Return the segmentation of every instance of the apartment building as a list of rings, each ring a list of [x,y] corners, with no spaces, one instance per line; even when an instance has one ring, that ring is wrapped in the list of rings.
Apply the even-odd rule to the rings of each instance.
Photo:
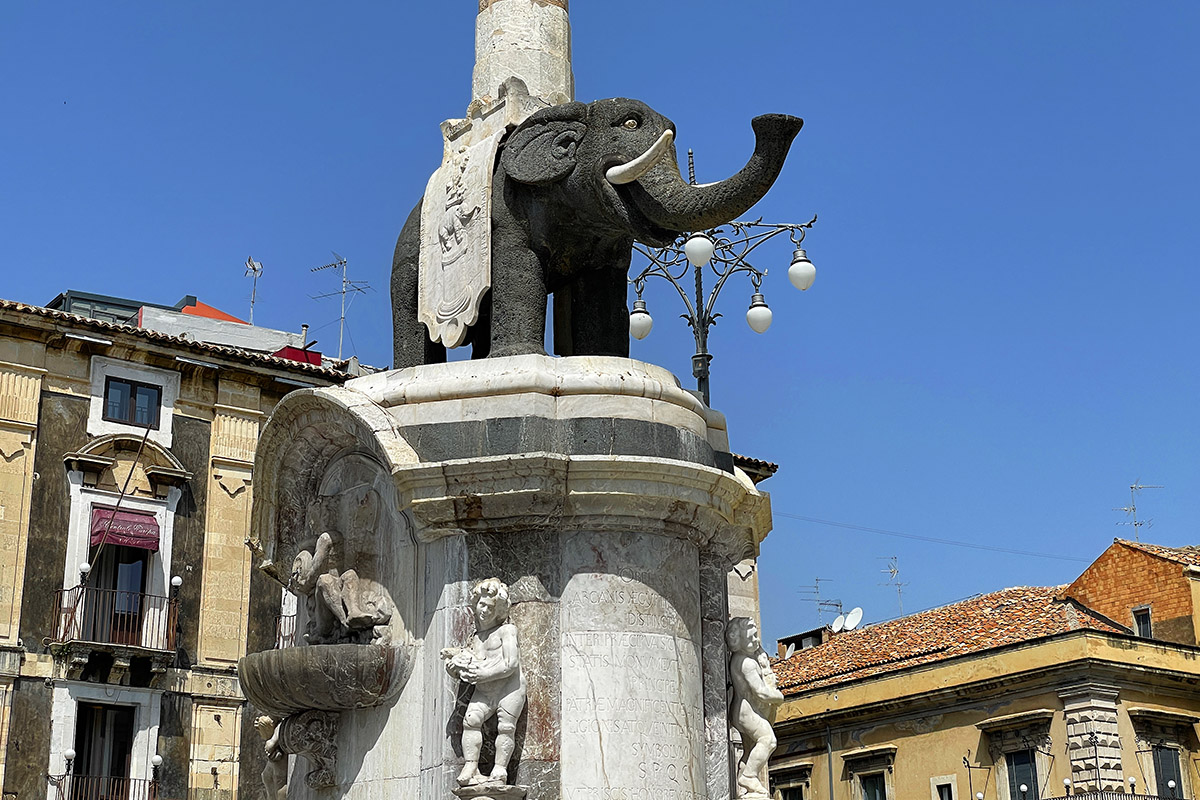
[[[1200,787],[1200,653],[1195,595],[1200,588],[1200,551],[1117,540],[1069,586],[1012,588],[848,632],[808,637],[808,644],[774,665],[786,698],[774,726],[780,743],[771,761],[772,788],[778,800],[1025,800],[1070,796],[1099,800],[1195,797]]]
[[[255,451],[260,427],[284,394],[298,387],[340,384],[357,364],[331,363],[304,346],[303,336],[249,326],[188,297],[175,306],[152,306],[116,298],[70,291],[45,308],[0,300],[0,783],[4,799],[231,800],[237,796],[239,752],[247,742],[256,742],[236,677],[236,660],[248,650],[273,646],[278,602],[254,615],[248,607],[252,587],[262,580],[247,549]]]

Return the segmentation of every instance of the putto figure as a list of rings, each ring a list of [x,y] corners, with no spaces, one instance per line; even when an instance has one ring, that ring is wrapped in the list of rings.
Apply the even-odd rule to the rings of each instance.
[[[475,618],[476,630],[467,648],[445,648],[440,654],[446,662],[446,670],[452,677],[472,685],[473,689],[463,722],[462,746],[466,762],[457,779],[459,786],[508,784],[508,768],[515,745],[515,730],[526,701],[526,688],[520,665],[517,629],[508,619],[510,604],[507,585],[497,578],[489,578],[474,584],[469,597]],[[478,769],[483,740],[483,724],[493,716],[497,718],[494,767],[486,777]]]
[[[733,688],[733,695],[729,711],[730,724],[741,734],[743,753],[738,765],[736,784],[738,798],[767,798],[767,767],[769,759],[777,744],[771,723],[776,709],[784,700],[766,653],[762,648],[756,623],[748,617],[737,617],[730,620],[726,629],[726,643],[730,652],[729,671]]]
[[[260,715],[255,719],[254,726],[256,731],[264,741],[264,751],[266,762],[261,777],[266,793],[266,800],[286,800],[287,793],[288,759],[279,742],[280,737],[279,720],[267,715]]]

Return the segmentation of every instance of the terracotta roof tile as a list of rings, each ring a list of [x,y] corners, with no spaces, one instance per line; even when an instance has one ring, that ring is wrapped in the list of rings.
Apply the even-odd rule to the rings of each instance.
[[[341,382],[351,377],[341,370],[328,367],[313,365],[237,348],[200,342],[191,339],[129,325],[111,323],[61,311],[0,299],[0,309],[34,315],[99,331],[124,333],[148,340],[197,352],[223,356],[246,362],[320,376],[335,382]]]
[[[773,664],[781,689],[787,694],[833,685],[1079,629],[1124,633],[1129,631],[1076,602],[1055,598],[1065,587],[1014,587],[835,636],[822,645],[794,653],[790,659],[780,659]]]
[[[1130,548],[1141,550],[1150,554],[1181,564],[1195,566],[1200,566],[1200,546],[1170,547],[1121,539],[1116,539],[1115,542]]]

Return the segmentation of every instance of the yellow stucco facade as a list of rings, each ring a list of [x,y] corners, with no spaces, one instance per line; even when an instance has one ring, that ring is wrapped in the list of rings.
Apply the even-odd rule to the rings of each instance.
[[[1200,788],[1200,753],[1194,724],[1200,720],[1200,648],[1089,630],[1079,630],[850,682],[792,694],[779,711],[775,727],[779,742],[770,765],[775,796],[790,799],[866,800],[881,785],[888,800],[958,800],[982,795],[987,800],[1021,798],[1018,781],[1035,777],[1023,797],[1059,797],[1103,790],[1128,792],[1131,785],[1139,795],[1170,797],[1158,784],[1172,757],[1178,759],[1177,797],[1193,797],[1193,787]]]
[[[55,777],[64,773],[65,754],[79,748],[84,705],[131,710],[134,731],[127,769],[131,798],[139,796],[136,783],[159,777],[158,800],[235,800],[239,790],[238,763],[247,705],[237,683],[236,666],[251,636],[249,606],[252,557],[248,547],[254,453],[260,428],[280,398],[299,384],[319,386],[342,381],[334,372],[203,345],[0,301],[0,784],[5,798],[54,798]],[[112,506],[126,489],[123,506],[156,518],[161,542],[145,562],[165,601],[178,609],[170,639],[148,639],[143,628],[132,641],[113,641],[93,632],[64,637],[58,603],[79,581],[79,562],[96,556],[87,539],[92,502]],[[160,385],[162,424],[143,437],[144,427],[125,431],[98,416],[101,366],[111,374]],[[150,608],[151,579],[147,577],[140,608]],[[273,620],[262,620],[263,635],[273,637]],[[73,772],[82,773],[84,754],[78,753]]]

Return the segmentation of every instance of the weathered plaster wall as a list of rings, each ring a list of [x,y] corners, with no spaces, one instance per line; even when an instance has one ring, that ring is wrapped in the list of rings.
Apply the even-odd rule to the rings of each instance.
[[[169,692],[162,695],[158,748],[158,752],[164,759],[159,773],[160,785],[160,797],[164,800],[187,797],[190,771],[188,767],[191,746],[192,704],[190,697],[184,694]]]
[[[5,798],[33,799],[45,797],[47,789],[47,766],[50,762],[49,739],[46,732],[47,722],[51,717],[51,690],[41,678],[20,678],[15,683],[11,701],[8,744],[5,753],[5,768],[3,792]],[[61,763],[53,767],[61,770]]]
[[[70,509],[68,472],[62,460],[64,454],[80,450],[87,442],[86,425],[88,406],[86,400],[43,391],[39,419],[39,445],[33,460],[37,475],[30,505],[29,542],[25,567],[24,594],[28,597],[43,598],[42,602],[22,604],[20,635],[26,651],[41,652],[41,640],[52,635],[54,628],[54,592],[63,586]]]
[[[194,477],[185,485],[176,511],[172,557],[172,573],[184,579],[179,591],[180,636],[177,641],[177,666],[190,667],[197,661],[198,627],[195,621],[199,619],[204,575],[203,557],[205,528],[205,512],[208,486],[204,477],[208,471],[211,425],[205,421],[177,415],[174,420],[173,453]]]

